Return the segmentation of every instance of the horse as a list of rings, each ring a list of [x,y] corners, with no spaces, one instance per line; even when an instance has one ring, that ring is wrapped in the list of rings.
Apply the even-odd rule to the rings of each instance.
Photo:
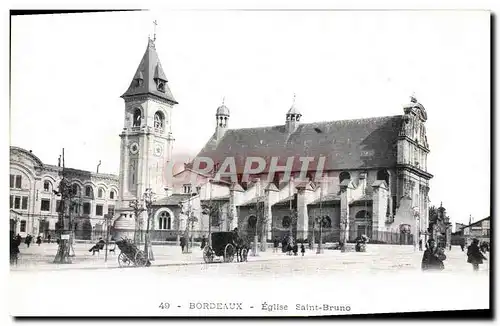
[[[249,244],[248,243],[245,239],[237,234],[236,234],[233,241],[234,241],[234,245],[236,249],[236,252],[237,262],[243,262],[247,260],[247,255],[250,248]],[[246,254],[244,256],[243,254],[243,250],[246,250]]]

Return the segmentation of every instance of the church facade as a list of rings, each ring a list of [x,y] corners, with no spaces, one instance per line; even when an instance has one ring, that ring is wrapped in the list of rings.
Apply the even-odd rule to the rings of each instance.
[[[143,195],[149,188],[155,193],[151,220],[153,239],[162,240],[176,239],[188,228],[199,236],[211,230],[230,230],[235,227],[248,236],[259,236],[261,242],[292,233],[295,238],[303,240],[317,238],[319,227],[328,241],[338,241],[343,233],[351,240],[362,234],[378,239],[386,233],[408,233],[425,241],[428,222],[428,203],[429,181],[433,176],[427,171],[427,156],[429,152],[425,126],[427,115],[424,107],[414,96],[399,115],[350,120],[309,123],[301,123],[302,113],[294,104],[285,114],[283,123],[274,126],[239,129],[229,129],[230,111],[223,103],[215,112],[215,131],[193,161],[186,165],[184,170],[167,178],[172,161],[173,137],[171,131],[173,106],[177,103],[170,90],[153,42],[149,40],[147,49],[128,89],[122,97],[125,101],[125,113],[124,128],[121,134],[120,186],[116,228],[124,231],[140,224],[145,228],[147,215],[144,211],[136,223],[132,202],[136,200],[143,201]],[[221,177],[220,168],[225,166],[227,158],[232,158],[234,170],[232,177]],[[263,169],[245,165],[249,156],[265,163]],[[217,205],[217,213],[209,219],[204,209]],[[208,160],[214,164],[209,167],[198,163]],[[310,164],[304,172],[302,163],[308,160]],[[271,169],[273,165],[280,168],[278,172]],[[249,167],[253,173],[245,175]]]

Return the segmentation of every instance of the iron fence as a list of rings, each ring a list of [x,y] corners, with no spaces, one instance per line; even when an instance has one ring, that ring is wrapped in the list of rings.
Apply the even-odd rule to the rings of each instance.
[[[342,231],[338,228],[323,228],[321,233],[317,230],[310,230],[306,233],[302,233],[298,234],[296,229],[283,229],[273,228],[267,234],[266,242],[271,243],[276,239],[282,241],[291,234],[296,241],[308,243],[314,239],[314,243],[319,243],[321,236],[324,243],[339,243],[342,239]],[[378,244],[414,245],[414,235],[405,233],[373,230],[368,230],[364,233],[361,233],[356,230],[349,230],[347,242],[351,243],[355,242],[357,238],[364,234],[369,238],[369,243]],[[208,241],[209,231],[190,231],[188,237],[185,231],[169,230],[150,230],[149,233],[151,241],[156,243],[171,242],[179,242],[180,238],[184,236],[195,242],[201,242],[203,235]],[[76,240],[98,241],[100,238],[105,239],[107,234],[106,230],[75,230],[74,235]],[[146,230],[129,231],[124,234],[116,231],[111,228],[109,234],[110,239],[127,237],[141,243],[145,241]],[[245,239],[248,243],[253,243],[256,234],[260,243],[262,240],[262,233],[253,231],[240,230],[239,235]],[[51,237],[51,241],[55,241],[58,237],[58,232],[52,230],[44,232],[44,240],[47,241],[49,233]],[[217,229],[211,232],[218,232]]]

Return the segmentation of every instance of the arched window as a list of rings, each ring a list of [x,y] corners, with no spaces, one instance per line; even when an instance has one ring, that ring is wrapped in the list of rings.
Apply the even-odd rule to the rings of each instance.
[[[386,169],[382,169],[377,172],[377,180],[384,180],[386,183],[388,187],[389,184],[389,173]]]
[[[154,128],[157,129],[163,130],[164,128],[165,117],[161,111],[159,111],[155,113],[154,120]]]
[[[72,188],[72,192],[74,196],[80,196],[81,192],[80,186],[77,184],[73,184]]]
[[[248,218],[248,226],[251,228],[255,228],[257,223],[257,219],[256,216],[252,215]]]
[[[371,213],[365,210],[360,210],[362,211],[357,212],[355,216],[355,219],[360,220],[367,220],[371,219]]]
[[[284,216],[282,220],[282,227],[285,228],[289,228],[291,224],[291,218],[288,216]]]
[[[50,182],[48,181],[44,181],[44,183],[43,187],[44,191],[49,192],[50,190]]]
[[[133,115],[133,126],[135,127],[139,127],[141,126],[142,114],[140,109],[138,108],[136,108]]]
[[[100,188],[98,190],[98,198],[103,198],[103,190],[104,189]]]
[[[158,224],[158,229],[161,230],[170,230],[171,228],[171,218],[169,213],[165,211],[163,212],[161,212],[159,217]]]
[[[341,182],[347,179],[350,180],[351,178],[351,176],[349,172],[343,171],[345,172],[341,172],[339,176],[339,183],[343,183]]]
[[[92,187],[90,186],[86,186],[85,189],[85,196],[88,197],[92,197],[93,195]]]
[[[110,197],[109,195],[110,199],[114,199],[115,195],[115,193],[112,189],[110,192]]]

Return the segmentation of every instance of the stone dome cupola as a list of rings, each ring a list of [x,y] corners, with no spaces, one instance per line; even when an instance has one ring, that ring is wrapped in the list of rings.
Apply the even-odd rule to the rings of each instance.
[[[225,98],[223,98],[222,104],[217,108],[216,115],[216,139],[219,140],[223,137],[228,128],[228,124],[230,115],[230,112],[227,106],[225,106]]]

